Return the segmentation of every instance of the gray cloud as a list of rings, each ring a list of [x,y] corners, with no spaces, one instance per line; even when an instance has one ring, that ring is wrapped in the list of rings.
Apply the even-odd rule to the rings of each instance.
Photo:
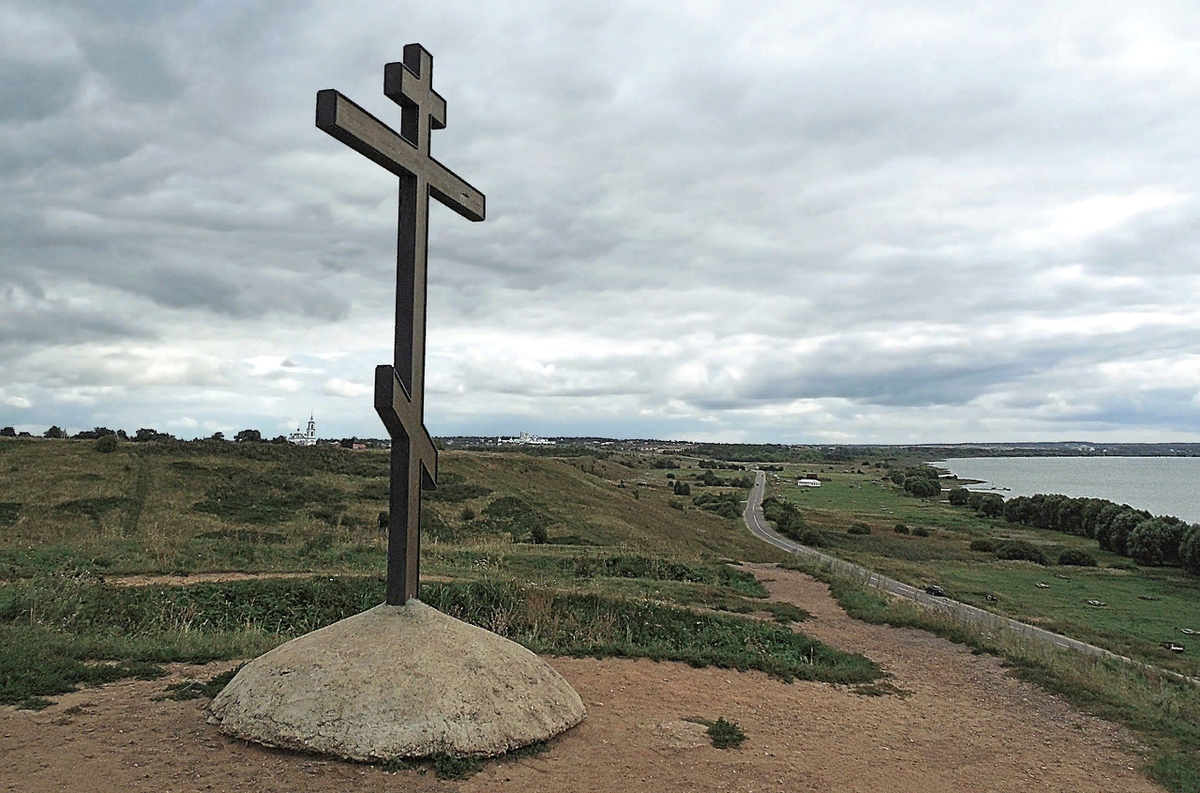
[[[313,411],[333,435],[381,433],[362,386],[391,354],[396,180],[312,127],[314,91],[334,86],[391,124],[400,114],[380,93],[383,63],[399,57],[398,42],[419,39],[436,55],[436,87],[448,99],[448,127],[434,135],[433,154],[488,194],[489,220],[473,225],[437,206],[431,213],[429,419],[433,432],[535,432],[776,440],[950,440],[1080,436],[1194,438],[1200,379],[1195,275],[1200,81],[1186,45],[1200,30],[1200,12],[1170,5],[1096,10],[1063,28],[1064,3],[1019,3],[982,14],[930,2],[707,5],[449,2],[403,9],[367,0],[347,3],[69,3],[13,7],[0,68],[0,311],[0,357],[19,377],[3,385],[29,421],[162,424],[206,434],[256,424],[281,432]]]

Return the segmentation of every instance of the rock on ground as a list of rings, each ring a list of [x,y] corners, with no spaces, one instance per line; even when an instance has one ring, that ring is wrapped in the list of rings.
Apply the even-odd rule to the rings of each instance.
[[[364,761],[448,754],[454,756],[492,756],[555,736],[581,722],[586,714],[582,701],[571,686],[543,660],[516,643],[446,615],[415,599],[404,606],[379,606],[283,644],[246,665],[212,702],[209,720],[227,734],[265,745]]]

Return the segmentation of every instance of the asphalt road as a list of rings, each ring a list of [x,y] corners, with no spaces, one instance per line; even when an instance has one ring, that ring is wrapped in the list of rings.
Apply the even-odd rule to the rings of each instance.
[[[947,598],[932,596],[917,588],[795,542],[780,535],[772,529],[763,516],[761,506],[765,485],[765,472],[756,471],[756,481],[748,497],[744,517],[747,527],[758,538],[788,552],[813,559],[829,566],[838,573],[862,580],[865,584],[912,600],[934,609],[957,616],[966,621],[1012,631],[1018,634],[1090,656],[1113,659],[1140,666],[1149,666],[1101,648]],[[1162,673],[1199,685],[1200,680],[1156,667],[1151,667]]]

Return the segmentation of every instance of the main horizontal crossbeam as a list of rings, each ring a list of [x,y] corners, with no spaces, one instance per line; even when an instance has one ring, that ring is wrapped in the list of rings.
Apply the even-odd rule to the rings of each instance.
[[[317,93],[316,126],[332,136],[398,176],[416,175],[425,179],[433,197],[469,220],[482,221],[485,216],[485,198],[482,193],[431,157],[424,158],[415,146],[374,116],[335,89],[326,89]]]

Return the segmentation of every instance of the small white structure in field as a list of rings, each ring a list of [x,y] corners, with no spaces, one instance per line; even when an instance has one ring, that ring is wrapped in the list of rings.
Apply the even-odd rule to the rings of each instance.
[[[796,482],[797,486],[806,487],[821,487],[821,481],[815,477],[806,477],[808,476],[797,479]]]

